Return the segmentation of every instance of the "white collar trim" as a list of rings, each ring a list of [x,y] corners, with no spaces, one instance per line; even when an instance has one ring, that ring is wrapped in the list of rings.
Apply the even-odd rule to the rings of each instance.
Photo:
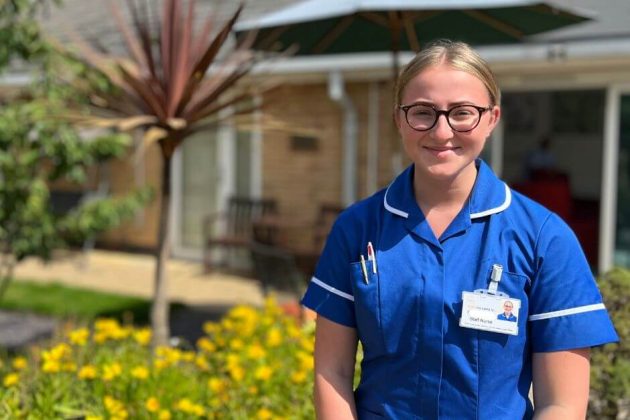
[[[480,212],[470,214],[470,218],[473,219],[484,217],[489,215],[498,213],[503,211],[509,207],[511,203],[512,194],[510,189],[507,184],[504,183],[505,189],[505,200],[500,206],[487,210]],[[392,184],[390,184],[385,193],[384,198],[384,205],[385,209],[394,214],[404,218],[408,218],[409,214],[401,210],[395,208],[390,205],[387,200],[387,195]]]
[[[408,218],[409,214],[408,213],[401,210],[395,208],[388,204],[387,197],[389,190],[393,184],[393,183],[388,186],[388,187],[385,193],[384,198],[384,205],[385,209],[394,214],[404,218]]]
[[[497,207],[487,210],[481,212],[475,213],[470,214],[470,218],[473,219],[484,217],[493,214],[501,212],[509,207],[511,203],[511,197],[512,199],[511,191],[507,184],[504,183],[505,189],[505,199],[504,203]]]

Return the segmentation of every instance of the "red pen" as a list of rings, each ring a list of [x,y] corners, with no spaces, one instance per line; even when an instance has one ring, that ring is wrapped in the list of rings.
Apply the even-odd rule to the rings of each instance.
[[[377,274],[377,265],[375,252],[373,246],[371,242],[368,242],[367,247],[368,261],[372,261],[372,270],[373,274]]]

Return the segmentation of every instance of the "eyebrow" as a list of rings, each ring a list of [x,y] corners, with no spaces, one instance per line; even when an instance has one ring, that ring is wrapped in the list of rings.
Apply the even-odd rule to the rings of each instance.
[[[459,101],[457,102],[453,102],[448,104],[447,107],[449,109],[457,106],[468,105],[473,105],[478,106],[475,102],[471,101]],[[421,101],[416,101],[406,105],[407,106],[419,105],[423,105],[433,107],[435,107],[435,103],[429,101],[419,100]]]

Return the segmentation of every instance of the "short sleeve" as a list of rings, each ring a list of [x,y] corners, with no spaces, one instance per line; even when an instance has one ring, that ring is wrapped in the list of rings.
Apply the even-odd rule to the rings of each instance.
[[[348,327],[356,327],[354,308],[354,300],[350,278],[350,245],[353,241],[349,236],[347,226],[342,215],[335,223],[329,235],[313,276],[302,300],[303,305],[330,320]]]
[[[587,261],[576,237],[569,227],[556,214],[551,214],[543,225],[536,245],[537,274],[533,280],[530,293],[530,310],[529,319],[531,330],[532,348],[534,352],[556,351],[595,346],[619,340],[604,304],[602,298]]]

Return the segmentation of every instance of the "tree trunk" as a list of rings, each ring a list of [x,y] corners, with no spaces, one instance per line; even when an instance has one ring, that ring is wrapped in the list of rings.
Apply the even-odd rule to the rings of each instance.
[[[156,254],[156,267],[154,283],[154,293],[151,312],[151,318],[153,333],[153,347],[167,345],[170,336],[169,325],[168,279],[166,271],[166,264],[170,255],[170,231],[169,227],[171,196],[171,169],[172,153],[168,153],[163,147],[162,151],[163,161],[160,211],[158,233],[158,240]]]
[[[2,300],[5,294],[8,287],[13,279],[14,270],[16,263],[12,255],[6,253],[0,264],[0,301]]]

